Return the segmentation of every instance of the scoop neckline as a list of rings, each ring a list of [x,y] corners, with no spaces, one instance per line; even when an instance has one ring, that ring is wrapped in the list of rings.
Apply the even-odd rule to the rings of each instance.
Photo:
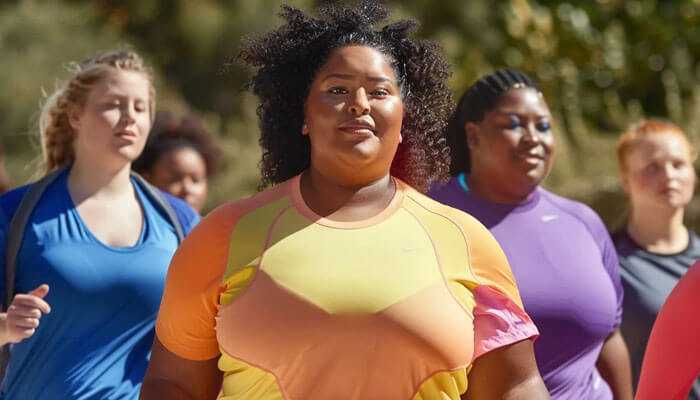
[[[146,234],[149,222],[143,201],[141,190],[135,180],[130,177],[131,184],[135,191],[136,197],[143,214],[143,221],[138,239],[133,245],[120,247],[110,245],[102,241],[93,233],[80,214],[68,188],[68,172],[63,176],[65,188],[66,198],[70,206],[70,210],[88,237],[95,243],[101,247],[114,252],[123,253],[138,251],[144,244],[146,240]]]
[[[381,211],[373,216],[364,219],[352,221],[338,221],[319,215],[312,210],[303,198],[300,187],[300,180],[301,174],[294,176],[290,182],[290,191],[292,202],[294,207],[301,215],[315,223],[321,225],[328,227],[342,229],[356,229],[368,227],[383,222],[393,215],[402,206],[406,184],[392,176],[390,177],[394,183],[395,191],[391,200],[387,206]]]

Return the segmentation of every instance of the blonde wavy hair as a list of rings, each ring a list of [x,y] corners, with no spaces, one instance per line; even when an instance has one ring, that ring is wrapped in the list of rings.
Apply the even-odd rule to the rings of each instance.
[[[98,54],[88,59],[73,65],[73,76],[67,81],[60,85],[54,93],[48,96],[42,107],[39,119],[39,129],[42,154],[42,168],[45,175],[74,161],[75,155],[73,145],[75,133],[69,121],[70,113],[82,110],[93,87],[116,70],[143,73],[149,83],[149,113],[152,121],[155,113],[155,91],[152,72],[144,63],[141,57],[133,51],[125,50],[117,50]]]

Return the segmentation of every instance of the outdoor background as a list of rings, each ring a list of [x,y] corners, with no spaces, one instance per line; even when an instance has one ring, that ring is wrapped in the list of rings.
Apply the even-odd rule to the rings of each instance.
[[[554,116],[558,141],[555,168],[545,185],[558,193],[584,201],[596,208],[613,229],[625,221],[625,202],[618,183],[613,149],[618,135],[630,123],[645,115],[670,119],[682,126],[695,142],[700,128],[700,0],[583,0],[579,1],[489,0],[406,0],[390,2],[396,17],[413,17],[422,23],[419,35],[441,42],[454,69],[451,85],[456,98],[480,75],[499,67],[517,67],[539,80]],[[242,90],[249,72],[232,63],[243,36],[266,30],[278,23],[279,0],[136,0],[116,1],[52,0],[1,0],[0,5],[0,143],[5,151],[7,166],[15,184],[23,183],[36,173],[37,113],[46,93],[52,91],[57,81],[67,76],[67,66],[97,51],[127,46],[140,52],[153,66],[157,75],[158,109],[181,113],[192,112],[203,118],[210,131],[217,136],[226,155],[226,168],[212,183],[208,207],[255,192],[258,180],[258,129],[255,113],[256,99]],[[700,229],[700,204],[693,204],[689,213],[690,224]],[[287,3],[307,9],[324,1],[300,0]]]

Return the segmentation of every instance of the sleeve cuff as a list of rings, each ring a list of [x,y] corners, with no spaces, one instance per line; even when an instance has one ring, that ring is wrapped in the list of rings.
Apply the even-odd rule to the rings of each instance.
[[[509,298],[497,290],[488,286],[480,285],[474,291],[476,306],[473,311],[475,335],[474,359],[492,350],[527,339],[535,340],[539,333],[534,323],[524,310]]]

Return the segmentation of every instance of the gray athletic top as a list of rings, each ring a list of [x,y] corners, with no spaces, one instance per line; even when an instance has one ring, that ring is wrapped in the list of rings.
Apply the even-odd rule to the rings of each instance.
[[[623,302],[623,315],[621,327],[621,331],[625,338],[630,353],[634,388],[636,389],[645,349],[656,316],[667,297],[675,285],[700,256],[700,239],[695,232],[689,231],[690,238],[688,248],[676,254],[658,254],[643,250],[627,233],[625,229],[613,234],[613,240],[618,253],[621,266],[620,273],[625,294]],[[689,399],[700,400],[700,379],[694,383]]]

